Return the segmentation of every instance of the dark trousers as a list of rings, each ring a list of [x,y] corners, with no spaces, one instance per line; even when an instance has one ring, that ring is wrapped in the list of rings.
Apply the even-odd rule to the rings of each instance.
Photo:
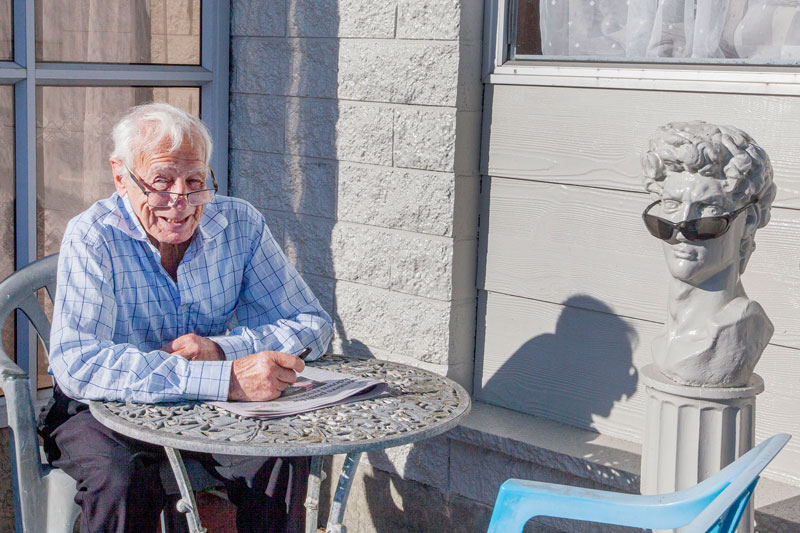
[[[112,431],[101,424],[84,408],[68,417],[44,436],[49,459],[54,466],[62,469],[76,480],[78,490],[75,500],[82,510],[80,525],[82,533],[128,532],[145,533],[157,531],[162,509],[169,503],[174,504],[178,497],[168,497],[159,473],[160,464],[167,460],[163,448],[134,440]],[[308,470],[308,458],[274,459],[185,453],[181,455],[198,460],[209,473],[224,483],[230,500],[237,508],[236,524],[239,532],[278,532],[302,530],[304,526],[303,502],[305,495]],[[292,467],[291,509],[287,514],[286,495],[290,472],[289,463]],[[181,515],[171,523],[177,531],[188,530],[185,518]],[[267,488],[271,485],[271,494],[267,495]]]

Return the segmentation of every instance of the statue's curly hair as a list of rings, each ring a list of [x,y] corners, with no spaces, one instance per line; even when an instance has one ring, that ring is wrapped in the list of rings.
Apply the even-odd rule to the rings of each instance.
[[[754,198],[758,199],[755,209],[757,218],[755,230],[769,223],[771,207],[777,190],[773,180],[773,171],[768,155],[748,134],[732,126],[719,126],[700,121],[670,123],[659,128],[650,140],[648,149],[643,155],[641,161],[644,174],[643,182],[646,190],[660,196],[663,190],[663,182],[669,173],[691,172],[723,180],[722,189],[729,194],[734,206],[740,207]],[[755,248],[754,231],[743,239],[740,250],[741,257],[740,272],[743,272],[751,254]]]

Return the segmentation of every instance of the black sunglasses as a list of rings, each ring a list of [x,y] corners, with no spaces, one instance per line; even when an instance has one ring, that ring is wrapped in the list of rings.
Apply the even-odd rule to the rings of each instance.
[[[702,241],[709,240],[719,237],[728,231],[732,223],[739,214],[758,202],[758,198],[754,198],[744,206],[728,214],[687,220],[675,223],[647,213],[663,200],[658,200],[650,204],[641,215],[648,230],[653,236],[666,241],[674,239],[678,231],[689,241]]]

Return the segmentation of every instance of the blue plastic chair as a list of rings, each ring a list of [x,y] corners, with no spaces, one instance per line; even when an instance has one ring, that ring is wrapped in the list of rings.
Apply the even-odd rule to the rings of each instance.
[[[686,531],[722,533],[735,531],[744,513],[762,471],[780,451],[791,437],[780,433],[757,446],[713,476],[688,489],[661,495],[636,495],[573,487],[548,483],[510,479],[500,487],[488,531],[493,533],[521,532],[528,519],[538,516],[561,518],[651,529],[672,529],[687,526]]]

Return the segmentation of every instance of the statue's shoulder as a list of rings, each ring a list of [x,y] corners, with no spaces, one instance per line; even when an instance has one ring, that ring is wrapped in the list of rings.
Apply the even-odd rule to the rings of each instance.
[[[774,328],[765,311],[759,303],[746,297],[735,298],[711,317],[710,324],[717,329],[724,330],[732,328],[741,329],[742,333],[751,329],[749,328],[757,328],[764,332],[769,331],[770,338]]]
[[[742,386],[747,383],[755,366],[772,335],[774,328],[760,304],[745,297],[738,297],[709,317],[705,324],[704,335],[690,341],[684,338],[673,339],[660,360],[654,350],[654,358],[662,372],[678,382],[690,385],[721,386]]]

